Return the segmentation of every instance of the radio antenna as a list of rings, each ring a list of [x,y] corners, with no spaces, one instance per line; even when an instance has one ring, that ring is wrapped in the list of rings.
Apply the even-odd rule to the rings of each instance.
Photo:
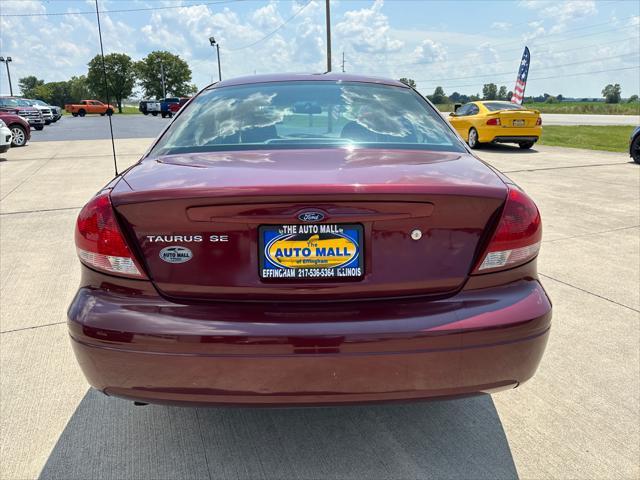
[[[95,0],[96,13],[98,29],[100,44],[102,65],[104,85],[107,103],[107,105],[110,105],[110,101],[106,68],[104,53],[102,36],[101,29],[99,9],[98,4],[98,0]],[[109,123],[110,133],[112,148],[115,176],[118,176],[117,162],[116,155],[111,115],[107,115]]]

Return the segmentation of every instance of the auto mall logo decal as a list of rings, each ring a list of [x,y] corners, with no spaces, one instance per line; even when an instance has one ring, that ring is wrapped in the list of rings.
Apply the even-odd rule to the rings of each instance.
[[[312,211],[308,212],[304,212],[298,215],[298,219],[303,222],[317,222],[322,221],[325,217],[323,213],[315,211]]]
[[[179,246],[170,246],[162,249],[159,254],[160,258],[165,262],[175,264],[184,263],[190,260],[193,256],[191,250],[185,247]]]

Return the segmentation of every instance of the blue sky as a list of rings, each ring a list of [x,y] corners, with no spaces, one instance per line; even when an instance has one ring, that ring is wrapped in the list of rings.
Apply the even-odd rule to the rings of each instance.
[[[333,68],[339,71],[344,50],[347,72],[416,79],[420,91],[430,94],[438,84],[447,92],[477,93],[487,81],[512,89],[523,48],[527,44],[533,57],[526,94],[547,94],[596,98],[606,83],[621,83],[624,97],[640,92],[640,2],[633,0],[524,0],[510,1],[332,0]],[[106,52],[125,52],[136,60],[157,49],[168,50],[188,60],[193,72],[193,82],[201,88],[218,76],[214,53],[207,40],[213,34],[221,44],[223,77],[285,71],[325,71],[324,1],[290,0],[129,1],[101,0],[102,18]],[[94,13],[92,0],[59,1],[3,0],[0,9],[0,55],[12,57],[12,78],[35,75],[50,82],[86,73],[86,64],[99,50]],[[5,72],[0,70],[0,92],[9,93]]]

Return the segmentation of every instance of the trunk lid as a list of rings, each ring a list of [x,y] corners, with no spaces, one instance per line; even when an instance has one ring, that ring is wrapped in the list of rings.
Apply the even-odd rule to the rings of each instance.
[[[472,268],[477,250],[505,199],[507,188],[494,172],[472,156],[458,153],[399,150],[347,149],[310,149],[194,154],[145,159],[129,170],[112,191],[112,200],[128,239],[160,293],[175,299],[291,300],[371,298],[452,293],[462,286]],[[262,231],[272,226],[288,228],[293,225],[300,231],[314,225],[329,231],[336,226],[358,230],[360,276],[340,278],[262,278],[266,237]],[[312,222],[306,222],[306,213],[313,213]]]
[[[501,110],[503,111],[493,112],[492,115],[497,116],[500,120],[501,126],[506,128],[523,127],[534,127],[539,116],[539,112],[531,110]]]

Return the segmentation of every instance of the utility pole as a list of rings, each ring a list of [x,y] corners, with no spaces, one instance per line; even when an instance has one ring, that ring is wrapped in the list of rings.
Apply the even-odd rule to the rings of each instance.
[[[342,71],[344,74],[345,70],[345,54],[343,50],[342,55]]]
[[[13,96],[12,84],[11,79],[10,73],[9,64],[12,60],[12,58],[8,56],[6,59],[4,57],[0,57],[0,62],[5,63],[7,72],[8,80],[10,91],[10,95]]]
[[[327,72],[332,72],[331,46],[331,27],[330,22],[331,24],[330,13],[330,0],[325,0],[326,4],[326,23],[327,45]]]
[[[166,86],[165,79],[164,66],[162,62],[161,61],[160,67],[161,65],[161,78],[163,95],[163,99],[166,98]]]
[[[219,81],[223,80],[221,79],[221,73],[220,52],[219,45],[213,36],[209,38],[210,44],[213,48],[215,45],[217,52],[217,59],[218,67]]]

